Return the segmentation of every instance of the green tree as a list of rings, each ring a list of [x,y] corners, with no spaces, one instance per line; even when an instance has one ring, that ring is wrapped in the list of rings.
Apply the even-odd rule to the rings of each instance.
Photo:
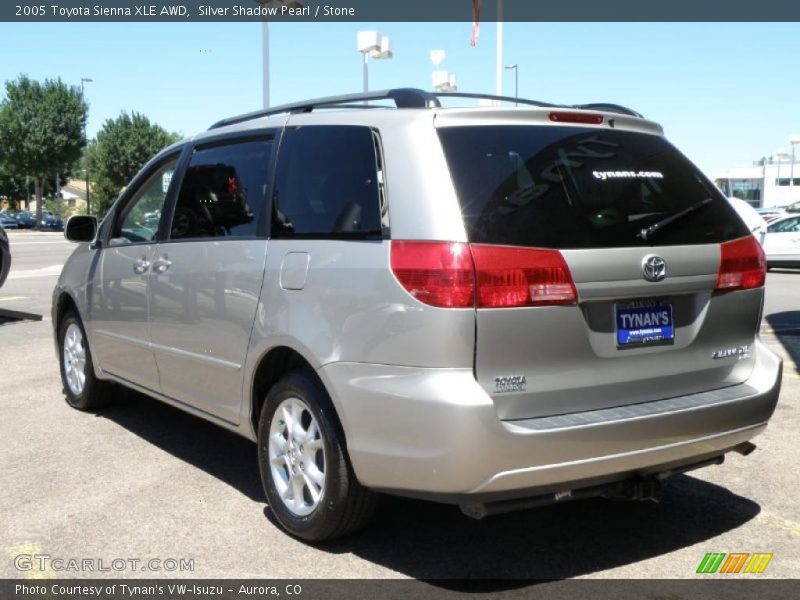
[[[103,215],[119,193],[150,158],[163,148],[179,140],[180,136],[175,133],[170,133],[160,126],[150,122],[148,118],[136,112],[129,113],[123,112],[115,119],[108,119],[98,132],[96,140],[89,147],[88,152],[91,176],[94,182],[92,191],[93,199],[92,204],[97,215]]]
[[[4,166],[0,163],[0,200],[6,200],[9,204],[10,208],[15,209],[19,207],[19,202],[27,199],[27,186],[26,177],[13,174],[7,171]]]
[[[37,223],[41,222],[42,197],[48,178],[54,180],[56,172],[63,173],[78,161],[85,143],[84,130],[87,112],[87,107],[77,86],[68,86],[60,80],[45,80],[43,84],[21,75],[17,81],[6,82],[6,97],[0,104],[0,161],[7,172],[29,176],[34,186],[34,191],[37,202]]]

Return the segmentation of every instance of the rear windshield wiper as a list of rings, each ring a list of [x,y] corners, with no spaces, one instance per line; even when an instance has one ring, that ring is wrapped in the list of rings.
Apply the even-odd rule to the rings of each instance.
[[[709,197],[696,203],[645,228],[640,231],[639,236],[643,240],[647,240],[654,234],[666,226],[676,221],[689,214],[706,205],[712,201],[714,197]]]

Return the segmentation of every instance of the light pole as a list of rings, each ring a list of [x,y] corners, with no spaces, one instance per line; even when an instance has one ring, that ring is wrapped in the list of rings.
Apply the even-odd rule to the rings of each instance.
[[[800,134],[794,134],[790,136],[789,141],[791,145],[792,150],[791,155],[790,180],[790,186],[794,187],[794,167],[796,159],[795,151],[795,147],[800,141]]]
[[[496,44],[496,95],[501,97],[502,93],[503,57],[503,0],[497,0]]]
[[[88,152],[89,144],[86,132],[86,122],[84,122],[84,136],[86,138],[85,167],[86,200],[86,210],[87,214],[91,214],[90,205],[89,160]],[[93,82],[93,79],[89,78],[81,78],[81,91],[82,99],[85,105],[85,93],[84,84]]]
[[[387,59],[391,59],[393,55],[390,38],[386,36],[381,36],[376,30],[357,31],[357,51],[363,55],[363,92],[367,93],[369,88],[368,65],[369,57],[376,60]]]
[[[429,55],[430,59],[434,67],[432,74],[432,84],[434,91],[441,92],[453,92],[457,91],[457,80],[455,75],[439,68],[446,57],[446,52],[443,50],[430,50]]]
[[[263,106],[264,110],[270,108],[270,94],[269,53],[269,26],[267,21],[265,20],[262,25],[262,86]]]
[[[518,106],[518,100],[519,96],[518,87],[518,64],[516,63],[511,65],[507,65],[505,68],[507,71],[513,69],[515,74],[515,106]]]
[[[773,158],[777,163],[776,185],[779,185],[778,182],[780,178],[780,172],[781,160],[789,156],[783,148],[779,148],[774,151]]]

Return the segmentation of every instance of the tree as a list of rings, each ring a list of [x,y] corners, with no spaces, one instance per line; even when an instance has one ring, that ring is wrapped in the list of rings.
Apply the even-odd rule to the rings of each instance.
[[[33,181],[37,207],[36,213],[37,223],[41,222],[43,188],[48,178],[54,179],[56,173],[63,173],[77,162],[85,145],[84,129],[86,121],[87,107],[77,86],[66,86],[61,80],[32,81],[22,74],[17,81],[6,82],[6,97],[0,105],[0,160],[8,172],[28,176]]]
[[[27,198],[27,186],[26,177],[13,174],[8,172],[2,163],[0,165],[0,199],[8,201],[10,208],[17,209],[19,201]]]
[[[180,136],[175,133],[170,133],[160,126],[150,122],[148,118],[136,112],[129,114],[123,111],[117,119],[108,119],[99,131],[95,142],[90,145],[88,154],[91,174],[94,181],[93,192],[93,205],[98,215],[104,214],[119,193],[150,158],[163,148],[179,140]]]

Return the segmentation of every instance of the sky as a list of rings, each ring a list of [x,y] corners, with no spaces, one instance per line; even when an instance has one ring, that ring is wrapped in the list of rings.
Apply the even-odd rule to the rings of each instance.
[[[550,102],[572,104],[604,101],[625,105],[662,124],[669,139],[711,177],[775,153],[778,148],[791,152],[789,136],[800,132],[800,23],[506,23],[504,30],[504,62],[519,64],[519,96]],[[125,111],[138,111],[167,129],[189,137],[220,119],[262,107],[262,50],[260,23],[1,23],[0,30],[0,82],[16,79],[21,73],[35,79],[56,78],[78,86],[82,77],[94,79],[85,86],[90,109],[87,130],[92,138],[105,121]],[[277,23],[270,26],[272,105],[308,98],[362,91],[361,55],[356,50],[356,32],[372,28],[392,38],[394,59],[370,62],[370,90],[397,87],[431,88],[430,49],[443,49],[448,54],[441,67],[456,75],[460,92],[495,92],[495,24],[483,22],[478,47],[470,47],[471,23]],[[504,94],[514,95],[514,71],[504,72]]]

